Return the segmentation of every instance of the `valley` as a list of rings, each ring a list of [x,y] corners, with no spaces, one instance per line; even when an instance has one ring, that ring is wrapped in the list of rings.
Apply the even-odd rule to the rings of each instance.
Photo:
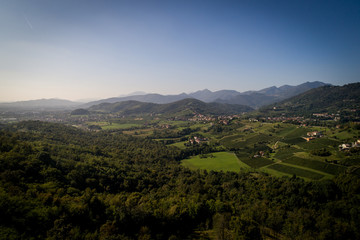
[[[359,110],[356,95],[343,94],[323,111],[307,107],[312,91],[304,93],[304,98],[296,97],[256,110],[247,106],[222,103],[207,103],[194,99],[185,99],[171,103],[161,104],[128,101],[116,103],[103,103],[84,109],[33,111],[2,111],[0,129],[0,215],[4,216],[0,226],[0,237],[6,239],[235,239],[357,239],[360,235],[357,225],[359,220],[360,138]],[[328,97],[320,91],[328,91],[327,86],[315,94],[324,102]],[[290,108],[300,101],[302,108]]]
[[[47,1],[43,0],[0,0],[0,240],[225,240],[355,240],[360,238],[360,1],[224,1],[78,0]]]
[[[276,176],[297,176],[309,180],[329,179],[345,171],[357,171],[357,166],[360,162],[353,160],[359,157],[360,145],[342,152],[339,146],[346,143],[354,144],[360,137],[360,125],[349,124],[324,126],[308,126],[300,122],[296,124],[287,122],[259,121],[250,120],[245,117],[224,116],[206,121],[174,120],[146,119],[128,119],[105,122],[87,122],[89,126],[99,126],[98,130],[115,132],[119,131],[127,135],[142,137],[164,143],[169,147],[176,147],[187,153],[191,153],[190,160],[184,160],[183,165],[195,169],[204,169],[208,171],[227,170],[236,172],[241,171],[261,171]],[[227,154],[234,155],[229,162],[212,164],[222,157],[227,158]],[[318,133],[320,137],[309,137],[310,134]],[[233,167],[224,166],[222,170],[218,165],[229,164]],[[321,155],[322,150],[327,152]]]

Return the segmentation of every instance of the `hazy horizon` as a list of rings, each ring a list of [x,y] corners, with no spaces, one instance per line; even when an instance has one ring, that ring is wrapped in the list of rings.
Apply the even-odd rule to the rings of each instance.
[[[360,1],[282,1],[270,2],[265,0],[253,1],[92,1],[3,0],[0,3],[0,30],[2,34],[0,41],[0,102],[7,102],[54,98],[72,100],[109,98],[140,91],[148,93],[171,94],[189,93],[204,89],[214,91],[228,89],[242,92],[252,90],[258,90],[272,86],[297,85],[307,82],[319,81],[336,85],[359,82],[360,68]]]
[[[277,88],[290,84],[285,84],[280,86],[275,86],[275,85],[263,87],[259,89],[254,89],[243,91],[239,91],[235,89],[218,89],[214,90],[207,88],[199,89],[195,91],[190,91],[170,93],[164,92],[163,93],[157,92],[153,92],[137,91],[124,94],[122,94],[114,96],[106,96],[98,98],[91,98],[73,99],[61,98],[56,96],[45,98],[43,97],[39,98],[9,101],[0,101],[0,103],[23,102],[21,101],[45,100],[53,99],[62,100],[67,100],[75,102],[83,102],[85,103],[93,101],[101,100],[102,99],[113,98],[120,97],[118,98],[124,97],[140,95],[152,94],[171,95],[179,95],[184,93],[187,94],[191,94],[196,92],[199,91],[210,90],[208,91],[214,92],[224,90],[233,90],[237,91],[241,93],[249,91],[257,91],[272,87],[279,87]],[[304,83],[300,83],[299,85],[306,83],[305,81]],[[290,85],[291,86],[296,86],[294,85]],[[326,83],[324,84],[328,84],[330,83]],[[333,85],[336,86],[338,85]]]

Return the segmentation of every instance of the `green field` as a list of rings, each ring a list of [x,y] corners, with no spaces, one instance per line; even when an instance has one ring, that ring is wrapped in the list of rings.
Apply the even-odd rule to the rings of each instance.
[[[298,138],[306,135],[306,133],[310,131],[310,129],[304,128],[297,128],[294,126],[292,126],[292,130],[291,130],[284,136],[289,139],[296,138]]]
[[[347,131],[341,130],[343,131],[336,132],[336,133],[331,135],[331,136],[335,136],[339,139],[341,140],[352,139],[354,135],[353,133]]]
[[[297,145],[302,148],[307,150],[311,150],[323,148],[329,148],[329,147],[333,148],[337,148],[338,146],[341,142],[336,140],[325,138],[317,138],[319,139],[315,139],[309,142],[304,142]]]
[[[95,125],[99,126],[104,130],[124,129],[128,129],[136,127],[140,127],[141,125],[142,124],[132,123],[114,123],[102,121],[103,122],[88,122],[88,125]]]
[[[189,141],[180,141],[182,142],[178,142],[171,144],[169,144],[169,146],[173,146],[177,147],[181,149],[185,149],[186,147],[187,146],[183,145]]]
[[[252,147],[256,144],[259,144],[274,143],[277,141],[277,137],[271,136],[267,134],[263,134],[261,133],[259,134],[253,134],[249,136],[245,137],[243,136],[245,135],[236,135],[225,137],[220,141],[221,144],[229,148],[241,148]]]
[[[127,129],[141,126],[140,124],[124,123],[125,124],[114,123],[113,124],[105,126],[104,126],[101,128],[105,130],[120,129]]]
[[[195,156],[188,159],[183,160],[181,164],[186,167],[188,167],[191,169],[205,169],[209,171],[213,170],[216,171],[228,171],[239,172],[241,168],[248,168],[248,166],[247,165],[240,162],[234,153],[226,152],[215,152],[217,153],[212,153],[207,155],[213,157],[201,158],[200,159],[200,155]]]
[[[306,140],[300,137],[296,137],[294,138],[287,138],[282,140],[282,142],[289,144],[296,145],[296,144],[300,144],[306,142]]]
[[[297,157],[292,157],[288,159],[283,162],[287,163],[300,166],[301,166],[319,171],[330,174],[335,175],[345,171],[346,168],[342,166],[331,164],[315,160],[304,159]]]
[[[311,171],[303,169],[285,165],[281,164],[276,164],[266,167],[269,169],[277,170],[275,171],[282,172],[288,174],[294,174],[297,176],[307,178],[313,180],[318,180],[324,177],[324,175]]]
[[[142,129],[128,130],[124,130],[123,132],[124,134],[136,136],[141,137],[146,137],[151,135],[152,133],[153,135],[153,129],[151,128],[145,128],[147,129]]]
[[[265,158],[261,157],[257,158],[248,158],[250,157],[245,158],[238,156],[241,161],[246,164],[252,168],[260,168],[266,166],[267,166],[274,163],[272,160]]]
[[[275,155],[275,157],[281,160],[284,160],[292,156],[293,156],[294,153],[302,151],[298,149],[293,147],[289,147],[287,148],[283,148],[277,151]]]

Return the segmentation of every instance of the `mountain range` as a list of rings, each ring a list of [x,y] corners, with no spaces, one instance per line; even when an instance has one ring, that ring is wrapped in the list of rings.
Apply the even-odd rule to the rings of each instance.
[[[176,95],[145,94],[122,97],[119,97],[104,99],[87,103],[82,106],[84,108],[103,103],[112,103],[132,100],[136,101],[152,103],[163,104],[169,103],[188,98],[193,98],[208,103],[213,102],[244,105],[254,108],[258,108],[262,106],[276,102],[299,94],[314,88],[330,85],[322,82],[308,82],[295,86],[286,85],[279,87],[275,87],[275,86],[257,91],[249,91],[241,93],[234,90],[222,90],[213,92],[207,89],[194,92],[189,94],[183,93]]]
[[[67,100],[59,99],[40,99],[36,100],[23,101],[4,103],[0,103],[0,109],[5,110],[34,110],[38,111],[53,110],[63,110],[75,108],[84,103],[75,102]]]
[[[183,93],[176,95],[163,95],[154,93],[146,94],[142,92],[138,92],[134,95],[109,98],[96,101],[92,101],[87,103],[74,102],[60,99],[44,99],[27,101],[23,101],[7,103],[0,103],[0,109],[7,110],[66,110],[64,109],[86,108],[103,103],[113,103],[127,101],[134,101],[161,104],[165,104],[174,102],[189,98],[193,98],[208,103],[213,102],[231,104],[245,105],[256,109],[263,106],[280,101],[293,96],[300,94],[309,90],[323,86],[330,85],[322,82],[308,82],[295,86],[286,85],[279,87],[274,86],[257,91],[248,91],[243,93],[233,90],[222,90],[213,92],[207,89],[202,90],[187,94],[188,93]]]

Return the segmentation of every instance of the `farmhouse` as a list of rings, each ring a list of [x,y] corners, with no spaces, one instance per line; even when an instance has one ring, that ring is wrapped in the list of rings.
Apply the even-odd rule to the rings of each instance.
[[[229,121],[227,120],[219,120],[219,124],[228,125],[229,123]]]
[[[264,151],[259,151],[257,155],[256,153],[253,157],[254,158],[264,157],[265,153]]]
[[[308,142],[311,140],[318,138],[323,136],[321,132],[315,131],[311,132],[309,132],[307,133],[307,137],[303,137],[303,139],[304,139]]]
[[[189,139],[189,141],[191,145],[196,144],[200,144],[208,141],[208,140],[207,138],[203,138],[195,136],[194,137]]]
[[[352,147],[360,147],[360,139],[358,140],[352,144]]]
[[[350,144],[351,143],[347,143],[339,145],[339,149],[340,151],[349,150],[352,148],[356,148],[360,147],[360,139],[356,141],[355,142]]]
[[[308,131],[307,136],[311,137],[318,138],[322,136],[322,133],[318,131],[312,131],[314,132],[309,132]]]
[[[348,150],[352,147],[351,146],[350,144],[342,144],[340,145],[339,146],[339,150],[341,151]]]

